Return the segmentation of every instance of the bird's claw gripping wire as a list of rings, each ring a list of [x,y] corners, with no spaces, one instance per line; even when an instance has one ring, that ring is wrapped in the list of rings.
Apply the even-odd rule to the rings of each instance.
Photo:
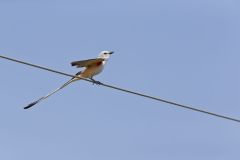
[[[93,86],[94,84],[98,85],[102,85],[103,83],[99,81],[97,81],[92,78],[89,78],[92,80]]]

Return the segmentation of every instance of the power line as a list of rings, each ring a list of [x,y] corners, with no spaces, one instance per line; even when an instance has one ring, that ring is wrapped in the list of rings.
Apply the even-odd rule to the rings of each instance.
[[[240,120],[235,118],[230,117],[222,115],[207,111],[196,108],[170,101],[160,98],[137,92],[126,89],[125,89],[111,85],[102,83],[98,84],[112,89],[113,89],[128,93],[136,95],[150,99],[151,99],[169,104],[180,107],[186,109],[202,113],[217,117],[222,118],[224,119],[233,121],[238,122],[240,123]],[[0,55],[0,59],[1,58],[18,63],[20,63],[26,65],[44,70],[58,74],[71,77],[76,77],[76,75],[74,75],[62,72],[45,67],[44,67],[30,63],[15,59],[7,57],[6,56]],[[94,81],[84,78],[81,79],[89,82],[93,82]]]

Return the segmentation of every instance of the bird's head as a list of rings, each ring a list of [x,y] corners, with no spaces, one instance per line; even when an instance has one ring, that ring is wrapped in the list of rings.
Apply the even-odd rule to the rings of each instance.
[[[98,58],[107,59],[111,56],[111,54],[115,53],[112,51],[102,51],[98,57]]]

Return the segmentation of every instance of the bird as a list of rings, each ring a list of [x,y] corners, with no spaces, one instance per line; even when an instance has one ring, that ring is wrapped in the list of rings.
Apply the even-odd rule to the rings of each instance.
[[[58,88],[46,95],[31,103],[24,107],[24,109],[28,109],[34,106],[40,102],[48,98],[54,94],[67,86],[73,82],[80,80],[83,78],[92,80],[93,84],[99,84],[97,85],[103,84],[100,82],[95,80],[94,77],[103,71],[105,65],[110,57],[114,52],[115,51],[102,51],[97,58],[84,60],[77,61],[71,62],[71,65],[76,67],[79,68],[84,68],[83,70],[78,72],[76,75],[76,77],[74,77],[68,81]]]

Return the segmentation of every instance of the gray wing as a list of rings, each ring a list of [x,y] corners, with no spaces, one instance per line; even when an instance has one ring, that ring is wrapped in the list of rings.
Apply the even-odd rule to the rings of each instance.
[[[95,58],[97,59],[92,59],[77,61],[75,61],[71,63],[72,66],[76,66],[77,68],[84,67],[88,67],[92,65],[95,65],[105,60],[101,58]]]

